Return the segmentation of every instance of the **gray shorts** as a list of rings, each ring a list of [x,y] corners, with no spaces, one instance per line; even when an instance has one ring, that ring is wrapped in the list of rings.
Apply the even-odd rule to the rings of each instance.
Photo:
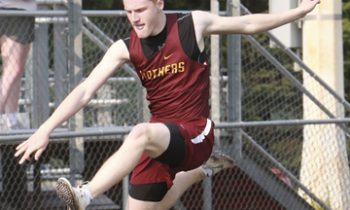
[[[0,36],[1,36],[5,35],[13,40],[22,44],[26,44],[31,43],[34,39],[34,31],[35,17],[29,16],[0,16]],[[0,8],[1,10],[5,10],[5,8]],[[18,9],[10,9],[13,10],[17,10],[21,11]]]

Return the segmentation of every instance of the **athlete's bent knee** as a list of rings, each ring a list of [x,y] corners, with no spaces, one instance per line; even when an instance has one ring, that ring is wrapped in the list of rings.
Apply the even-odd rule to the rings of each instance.
[[[140,144],[141,144],[145,149],[150,139],[150,134],[149,123],[139,123],[141,124],[137,124],[131,131],[127,139],[128,140],[138,141],[136,142]]]

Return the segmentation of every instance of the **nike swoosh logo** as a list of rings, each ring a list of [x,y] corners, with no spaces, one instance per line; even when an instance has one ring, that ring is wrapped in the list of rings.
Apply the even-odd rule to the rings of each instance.
[[[170,55],[164,56],[164,60],[168,60],[173,54],[168,54]]]

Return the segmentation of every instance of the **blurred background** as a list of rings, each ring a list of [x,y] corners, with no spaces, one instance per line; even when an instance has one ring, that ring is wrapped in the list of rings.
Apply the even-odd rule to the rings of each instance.
[[[349,133],[350,95],[350,0],[337,1],[325,0],[310,14],[301,20],[268,32],[252,36],[228,35],[214,35],[206,39],[206,51],[210,55],[211,71],[211,115],[216,124],[216,148],[234,159],[236,166],[198,183],[185,193],[173,209],[184,210],[199,210],[220,209],[224,210],[323,209],[350,209]],[[21,11],[9,9],[0,9],[0,17],[35,17],[33,34],[34,38],[26,61],[24,74],[21,78],[20,95],[17,115],[21,126],[9,127],[4,120],[0,132],[0,209],[60,209],[64,208],[54,193],[55,182],[62,175],[74,183],[80,183],[90,179],[105,160],[117,149],[132,126],[149,118],[147,103],[144,99],[144,91],[131,65],[125,65],[109,79],[87,106],[59,128],[52,133],[50,145],[39,162],[19,166],[13,155],[14,147],[33,133],[75,86],[88,75],[114,41],[129,36],[130,27],[122,7],[122,1],[106,0],[95,1],[87,0],[37,0],[37,10]],[[208,10],[218,14],[234,16],[260,12],[278,12],[298,6],[298,0],[250,0],[170,1],[166,2],[166,12],[187,13],[194,9]],[[123,209],[128,188],[128,176],[124,181],[93,201],[89,209]],[[1,25],[0,29],[26,27],[26,23],[18,21],[11,24]],[[0,75],[5,75],[1,66]]]

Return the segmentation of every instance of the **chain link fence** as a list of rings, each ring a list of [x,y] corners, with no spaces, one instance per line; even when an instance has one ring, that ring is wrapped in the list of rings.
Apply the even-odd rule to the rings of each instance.
[[[349,119],[344,113],[349,113],[349,103],[331,89],[308,68],[292,50],[284,48],[271,34],[266,33],[253,36],[240,36],[241,50],[241,90],[232,88],[231,67],[228,63],[240,56],[228,53],[233,47],[227,40],[231,37],[220,36],[219,88],[220,94],[220,117],[216,130],[218,137],[216,147],[234,159],[236,167],[226,170],[191,187],[181,198],[173,208],[181,210],[235,209],[239,210],[320,209],[350,209],[348,149]],[[39,6],[39,11],[19,13],[1,10],[0,15],[35,15],[35,38],[23,78],[19,111],[29,116],[30,128],[20,129],[0,130],[1,161],[0,170],[0,209],[62,209],[63,207],[54,193],[55,181],[62,176],[67,177],[75,184],[91,179],[103,162],[120,146],[123,139],[132,126],[148,118],[147,103],[144,99],[144,92],[130,65],[125,65],[111,77],[86,107],[69,121],[65,123],[53,133],[51,142],[40,161],[20,167],[13,156],[14,147],[21,141],[25,139],[42,123],[79,81],[88,75],[114,40],[128,36],[130,26],[123,12],[119,11],[82,11],[69,5],[56,4],[50,5],[43,4]],[[125,180],[95,200],[89,209],[123,209],[127,192],[127,177]],[[232,91],[239,95],[241,110],[232,109]],[[73,39],[78,35],[72,32],[77,20],[81,20],[81,40]],[[322,91],[321,97],[317,96],[316,90]],[[20,22],[12,27],[23,27]],[[243,6],[242,13],[249,13]]]

